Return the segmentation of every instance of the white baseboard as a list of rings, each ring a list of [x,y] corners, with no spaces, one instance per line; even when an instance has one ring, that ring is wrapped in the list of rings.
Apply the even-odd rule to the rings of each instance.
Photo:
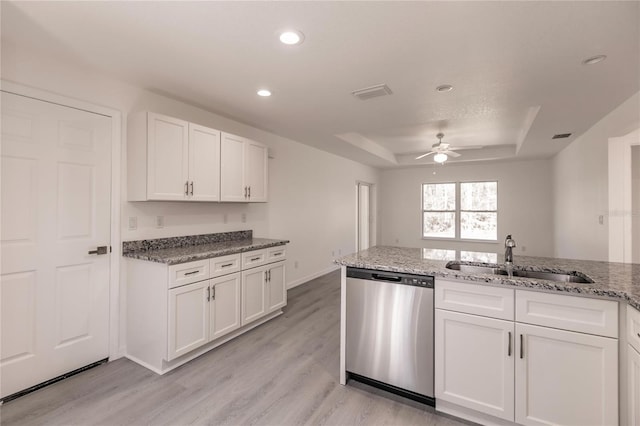
[[[311,280],[334,271],[340,269],[340,265],[335,265],[326,269],[306,276],[290,282],[287,285],[287,289],[291,289],[295,287],[305,283]]]

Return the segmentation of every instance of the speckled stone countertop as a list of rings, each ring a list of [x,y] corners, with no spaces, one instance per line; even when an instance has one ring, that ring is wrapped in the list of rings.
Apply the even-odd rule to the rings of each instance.
[[[575,260],[524,256],[514,255],[514,267],[532,271],[569,272],[578,271],[595,281],[590,284],[558,282],[539,279],[486,274],[468,273],[445,268],[448,261],[430,258],[428,251],[418,248],[407,248],[383,246],[377,246],[360,252],[337,259],[335,263],[345,266],[361,268],[432,276],[481,283],[578,294],[609,297],[626,300],[633,307],[640,310],[640,264],[629,264],[595,261]],[[473,265],[478,262],[458,262]],[[498,256],[498,264],[502,262],[502,256]]]
[[[284,240],[260,238],[253,238],[251,231],[241,231],[237,233],[209,234],[197,236],[168,238],[164,239],[127,242],[123,252],[124,257],[166,264],[170,265],[205,259],[283,245],[288,244],[289,240]],[[232,237],[242,237],[236,239]]]

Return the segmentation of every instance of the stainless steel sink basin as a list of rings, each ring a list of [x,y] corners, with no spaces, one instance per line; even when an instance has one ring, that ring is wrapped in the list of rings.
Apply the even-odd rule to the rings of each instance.
[[[532,271],[517,269],[513,269],[513,276],[516,277],[540,279],[553,281],[577,283],[594,283],[591,279],[585,275],[575,271],[552,272],[550,271]],[[504,269],[491,265],[484,266],[470,265],[449,262],[446,266],[446,268],[467,273],[473,273],[501,275],[508,275],[508,272]]]

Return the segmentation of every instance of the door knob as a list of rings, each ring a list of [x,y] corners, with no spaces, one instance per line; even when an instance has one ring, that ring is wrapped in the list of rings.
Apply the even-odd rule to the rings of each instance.
[[[88,251],[88,254],[103,255],[108,253],[108,247],[106,246],[99,246],[94,250]]]

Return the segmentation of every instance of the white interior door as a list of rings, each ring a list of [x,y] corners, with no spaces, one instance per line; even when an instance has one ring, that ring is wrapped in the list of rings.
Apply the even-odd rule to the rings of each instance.
[[[109,274],[111,154],[111,119],[105,116],[3,92],[2,105],[1,247],[2,251],[0,286],[1,305],[0,396],[4,397],[107,357],[109,353]],[[88,254],[98,246],[107,246],[106,255]]]
[[[357,251],[368,249],[370,245],[370,193],[371,185],[363,183],[357,183],[357,206],[358,210],[357,227]]]

